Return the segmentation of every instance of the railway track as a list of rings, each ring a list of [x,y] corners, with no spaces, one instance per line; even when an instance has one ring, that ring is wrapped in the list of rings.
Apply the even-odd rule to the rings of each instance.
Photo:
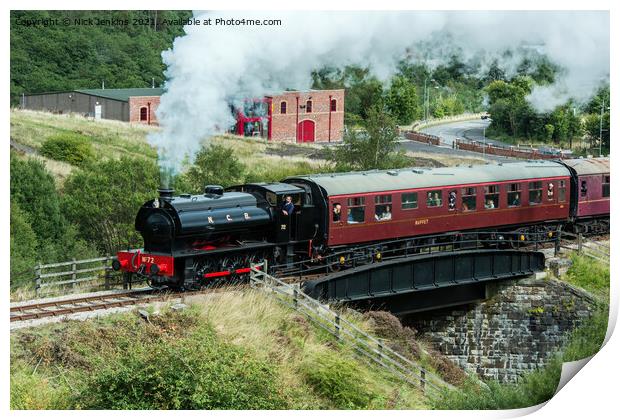
[[[41,302],[34,302],[21,305],[16,305],[10,308],[10,322],[23,321],[86,312],[104,309],[117,308],[177,298],[188,295],[188,293],[169,292],[165,293],[150,289],[146,290],[142,290],[91,296],[84,296],[73,298]]]

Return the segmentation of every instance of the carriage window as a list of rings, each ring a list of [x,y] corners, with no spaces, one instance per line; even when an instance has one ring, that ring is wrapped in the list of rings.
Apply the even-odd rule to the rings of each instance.
[[[386,221],[392,219],[392,215],[391,211],[392,207],[392,195],[381,195],[375,197],[375,221]]]
[[[507,202],[508,207],[516,207],[521,205],[521,185],[518,183],[513,183],[508,185]]]
[[[457,191],[455,190],[451,191],[450,190],[448,197],[448,205],[449,211],[452,211],[456,209]]]
[[[580,195],[583,197],[587,196],[587,182],[586,180],[582,180],[580,186]]]
[[[542,181],[537,181],[533,182],[529,182],[529,203],[534,205],[539,204],[542,202]]]
[[[418,194],[416,193],[403,193],[401,196],[401,207],[403,210],[408,209],[416,209],[418,206]]]
[[[287,103],[286,101],[282,101],[280,105],[280,113],[282,114],[286,114],[287,112]]]
[[[427,192],[427,207],[441,207],[442,205],[442,191],[440,190],[436,190],[432,191]]]
[[[560,182],[559,180],[558,193],[558,198],[559,202],[565,202],[566,200],[566,181],[562,180]]]
[[[347,203],[348,207],[347,212],[347,223],[352,224],[363,223],[365,218],[364,219],[365,207],[365,202],[364,197],[356,197],[354,198],[349,198]]]
[[[602,186],[602,197],[610,197],[610,175],[603,175]]]
[[[546,196],[548,201],[550,201],[554,200],[555,194],[554,188],[554,184],[551,182],[550,181],[547,185],[547,189]]]
[[[485,197],[485,203],[484,205],[485,209],[495,209],[499,208],[499,185],[490,185],[484,187]]]
[[[339,203],[334,203],[333,206],[332,214],[332,218],[333,222],[340,222],[341,220],[341,204]]]
[[[464,212],[471,211],[476,211],[476,187],[467,187],[462,189],[462,209]]]

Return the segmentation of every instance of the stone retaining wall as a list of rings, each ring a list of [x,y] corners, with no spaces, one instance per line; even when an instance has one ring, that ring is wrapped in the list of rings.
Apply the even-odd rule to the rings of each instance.
[[[502,382],[515,382],[522,374],[544,366],[566,342],[569,332],[590,316],[595,308],[595,299],[586,292],[556,280],[538,279],[532,277],[524,280],[511,280],[489,285],[487,289],[488,300],[476,304],[413,315],[403,320],[403,324],[415,327],[425,340],[443,354],[463,368],[478,375],[484,379],[493,379]]]

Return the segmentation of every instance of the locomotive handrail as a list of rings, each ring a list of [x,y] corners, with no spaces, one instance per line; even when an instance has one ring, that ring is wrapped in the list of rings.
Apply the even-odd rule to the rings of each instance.
[[[285,305],[303,314],[316,324],[327,331],[338,339],[348,343],[358,352],[389,370],[409,383],[420,388],[424,391],[426,385],[434,391],[440,392],[444,389],[455,389],[455,387],[447,383],[436,375],[428,371],[416,363],[396,352],[378,339],[363,331],[353,324],[342,318],[340,314],[332,310],[326,305],[312,298],[296,287],[264,272],[266,265],[264,263],[251,269],[251,284],[255,286],[259,284],[273,292],[272,296]],[[277,295],[285,295],[287,299]]]

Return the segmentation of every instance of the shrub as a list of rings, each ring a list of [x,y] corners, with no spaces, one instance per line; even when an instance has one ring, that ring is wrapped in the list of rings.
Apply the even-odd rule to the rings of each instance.
[[[66,386],[50,386],[49,382],[44,376],[32,371],[31,367],[20,363],[11,366],[10,383],[10,408],[14,410],[53,409],[69,409],[69,391]]]
[[[274,369],[266,362],[261,361],[236,346],[224,343],[207,327],[199,327],[188,336],[170,340],[153,338],[141,342],[138,336],[131,344],[131,351],[123,352],[104,361],[94,372],[81,391],[76,404],[79,408],[96,409],[285,409],[285,402],[277,392]]]
[[[52,159],[66,162],[78,166],[83,165],[91,161],[94,155],[91,144],[88,137],[77,133],[68,132],[66,133],[58,134],[50,137],[44,141],[40,149],[42,155]]]
[[[342,409],[368,409],[373,399],[379,397],[370,390],[370,384],[364,380],[363,372],[357,364],[350,360],[344,359],[339,355],[330,351],[325,351],[319,353],[303,365],[303,373],[304,379],[314,390],[319,395],[332,402],[335,408]]]
[[[198,192],[203,191],[204,186],[210,184],[216,184],[228,186],[243,182],[244,177],[245,167],[234,154],[234,150],[230,148],[219,145],[212,144],[207,147],[203,147],[198,153],[195,158],[194,163],[188,170],[185,175],[187,183],[193,191]]]
[[[37,258],[38,242],[35,234],[27,219],[27,215],[20,209],[17,203],[11,201],[10,214],[10,279],[11,287],[14,288],[22,285],[33,278],[34,274],[33,268]]]

